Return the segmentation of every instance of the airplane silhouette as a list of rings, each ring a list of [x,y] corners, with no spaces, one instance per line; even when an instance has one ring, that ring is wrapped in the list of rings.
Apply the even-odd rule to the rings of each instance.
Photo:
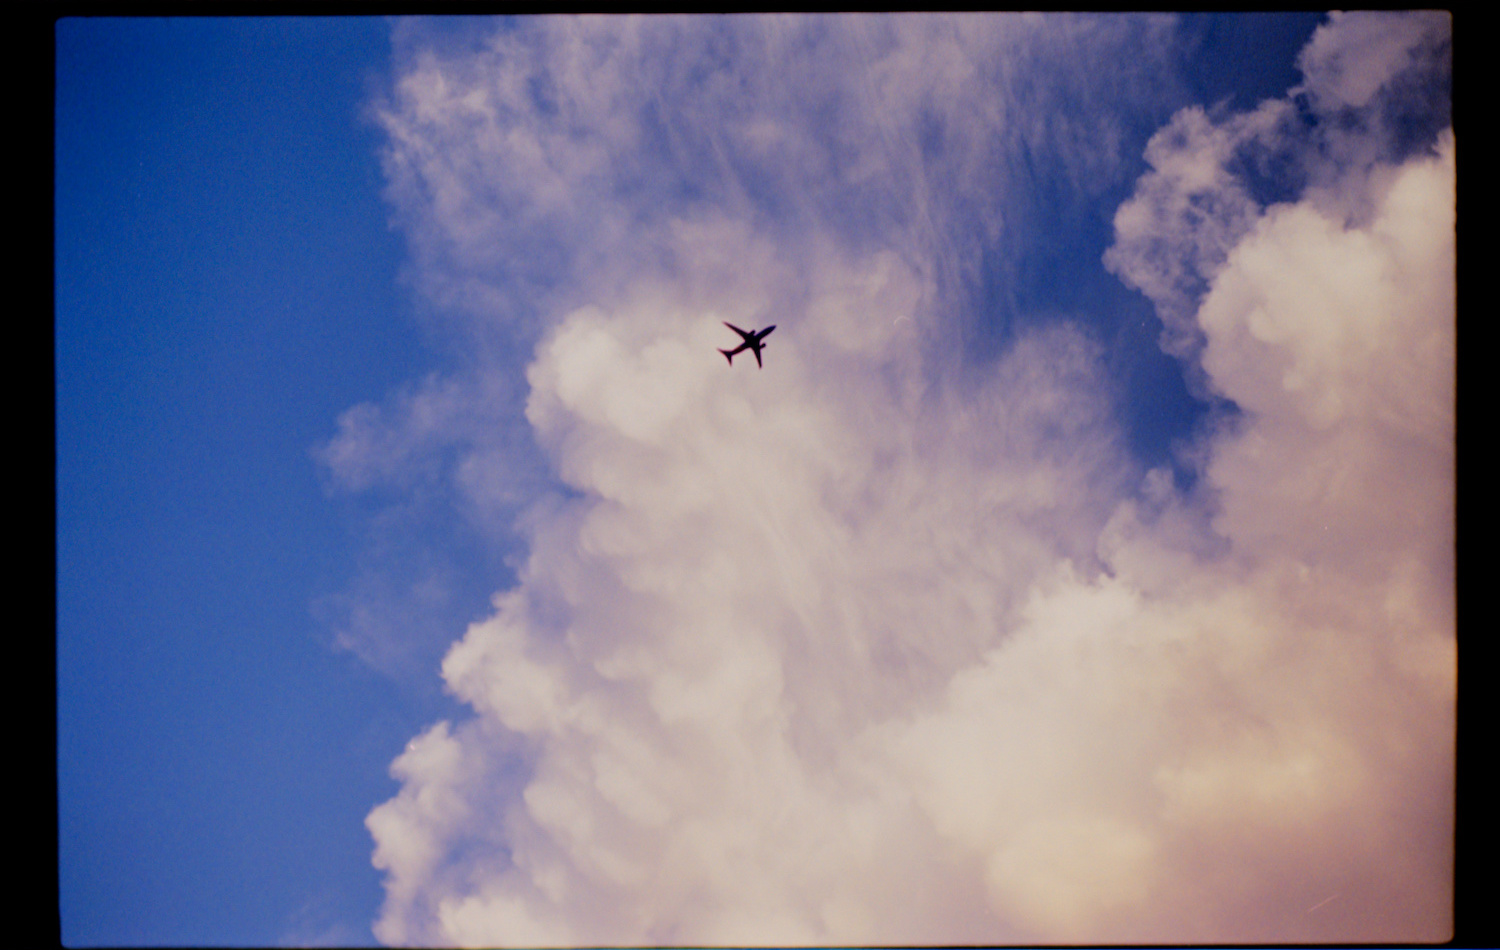
[[[746,349],[751,349],[756,357],[758,367],[762,367],[761,351],[764,345],[763,339],[775,329],[775,325],[769,326],[762,330],[756,331],[745,331],[725,321],[725,325],[737,333],[743,338],[743,342],[737,347],[732,350],[720,349],[719,352],[723,353],[732,367],[732,356]]]

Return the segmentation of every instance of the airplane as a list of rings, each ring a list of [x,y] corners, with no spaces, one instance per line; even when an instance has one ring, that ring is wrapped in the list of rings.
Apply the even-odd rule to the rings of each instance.
[[[746,349],[751,349],[756,357],[758,367],[762,367],[761,352],[764,345],[763,339],[775,329],[775,325],[769,326],[762,330],[756,331],[745,331],[725,321],[725,325],[736,332],[743,338],[743,342],[737,347],[732,350],[720,349],[719,352],[723,353],[732,367],[732,356]]]

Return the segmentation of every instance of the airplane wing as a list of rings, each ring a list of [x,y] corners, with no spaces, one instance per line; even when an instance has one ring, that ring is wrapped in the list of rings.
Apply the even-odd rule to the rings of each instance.
[[[757,366],[762,368],[761,353],[761,349],[758,347],[754,347],[753,350],[755,357],[757,361]]]
[[[752,334],[725,321],[724,320],[724,325],[738,333],[741,337],[747,341],[751,339]]]

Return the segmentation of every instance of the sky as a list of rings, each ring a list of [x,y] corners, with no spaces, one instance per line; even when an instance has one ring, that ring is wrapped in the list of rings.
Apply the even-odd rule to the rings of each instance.
[[[678,17],[66,19],[56,25],[55,194],[59,895],[69,945],[716,945],[1444,941],[1452,932],[1456,644],[1454,571],[1455,169],[1448,15],[1387,12],[1320,15],[885,15]],[[723,324],[774,326],[760,367],[714,353],[739,341]]]

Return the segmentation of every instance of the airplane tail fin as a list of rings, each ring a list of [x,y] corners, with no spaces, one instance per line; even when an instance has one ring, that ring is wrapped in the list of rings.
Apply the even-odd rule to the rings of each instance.
[[[728,362],[732,367],[732,358],[733,354],[730,350],[720,349],[718,351],[725,355]]]

